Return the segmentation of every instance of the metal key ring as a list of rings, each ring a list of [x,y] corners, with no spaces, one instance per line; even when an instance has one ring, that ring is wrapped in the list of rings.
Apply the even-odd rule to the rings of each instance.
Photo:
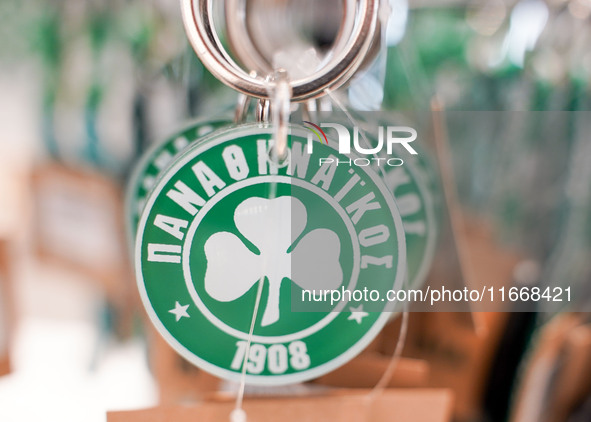
[[[244,65],[250,70],[254,70],[263,74],[268,74],[274,71],[273,66],[269,58],[261,49],[258,43],[254,42],[252,28],[245,17],[248,13],[247,4],[247,0],[224,0],[226,30],[227,32],[227,39],[230,49],[239,62]],[[343,51],[346,44],[355,24],[355,4],[357,0],[340,0],[343,8],[343,15],[338,33],[335,38],[331,51],[333,55],[337,52]],[[236,13],[226,13],[230,10]]]
[[[198,56],[211,73],[227,85],[243,93],[257,98],[268,99],[269,84],[261,79],[251,77],[232,60],[225,51],[213,29],[211,18],[212,0],[181,0],[181,5],[184,25],[190,42]],[[369,48],[377,26],[378,0],[359,0],[358,12],[361,18],[348,42],[342,52],[336,52],[326,65],[310,76],[292,81],[293,101],[302,101],[320,96],[328,89],[335,89],[346,82],[360,66]]]

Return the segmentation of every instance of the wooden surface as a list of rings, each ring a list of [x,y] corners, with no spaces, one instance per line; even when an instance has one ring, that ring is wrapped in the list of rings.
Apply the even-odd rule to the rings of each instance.
[[[346,390],[339,393],[321,396],[265,399],[253,399],[245,401],[244,406],[249,422],[288,422],[292,421],[305,422],[335,421],[346,422],[370,421],[375,422],[450,422],[452,399],[452,394],[445,390],[417,390],[386,390],[372,401],[368,395],[368,390]],[[190,406],[159,407],[150,409],[107,413],[107,422],[193,422],[197,421],[218,422],[228,422],[230,414],[234,407],[234,401],[216,399]]]

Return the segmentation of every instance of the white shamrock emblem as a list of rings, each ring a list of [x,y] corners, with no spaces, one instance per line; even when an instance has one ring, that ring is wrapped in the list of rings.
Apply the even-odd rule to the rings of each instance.
[[[268,278],[268,295],[261,325],[267,326],[279,320],[280,287],[284,278],[288,278],[303,289],[336,289],[342,284],[343,275],[339,261],[340,243],[338,236],[330,229],[315,229],[309,232],[294,245],[294,241],[302,234],[307,222],[307,211],[302,202],[294,197],[285,196],[273,199],[255,197],[244,200],[235,210],[234,219],[236,226],[240,233],[258,249],[259,255],[250,251],[239,237],[229,232],[220,232],[212,235],[205,243],[205,251],[207,262],[205,278],[205,289],[210,296],[219,301],[227,302],[235,300],[242,296],[262,277]],[[292,261],[296,264],[292,274]]]

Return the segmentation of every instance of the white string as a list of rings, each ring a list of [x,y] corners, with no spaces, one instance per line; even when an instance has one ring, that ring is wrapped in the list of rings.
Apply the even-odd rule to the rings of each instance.
[[[408,330],[409,310],[409,306],[408,301],[403,301],[403,309],[401,315],[401,325],[397,342],[390,361],[386,369],[380,379],[367,396],[367,400],[368,418],[369,416],[369,410],[374,400],[386,389],[392,378],[395,369],[401,357],[406,340]],[[357,127],[362,138],[367,146],[371,146],[365,132],[349,111],[331,90],[325,90],[326,94],[337,107],[343,112],[352,125]],[[377,167],[385,180],[386,175],[384,169],[381,167]],[[408,290],[408,277],[404,278],[404,288]],[[377,159],[377,154],[373,154]]]
[[[243,404],[246,381],[247,362],[249,357],[251,344],[263,290],[265,276],[263,275],[259,280],[254,308],[244,357],[242,365],[240,384],[236,400],[235,408],[230,415],[230,422],[247,422],[247,416],[243,408]],[[391,359],[384,373],[378,382],[367,396],[369,404],[382,393],[389,383],[402,353],[406,340],[408,328],[408,303],[404,300],[401,325],[399,336]],[[358,127],[363,140],[369,146],[369,142],[364,131],[356,124],[356,120],[341,102],[335,97],[331,91],[327,90],[326,93],[331,99],[342,111],[353,125]],[[276,104],[276,109],[282,110],[281,104]],[[385,177],[385,171],[381,168],[378,169]],[[283,138],[286,134],[281,133],[277,138]],[[274,196],[275,189],[271,189],[271,196]],[[284,123],[285,121],[282,116],[278,119]],[[279,154],[275,154],[275,159],[279,158]],[[405,279],[405,287],[407,287],[407,279]],[[264,266],[266,269],[266,262]]]
[[[273,79],[276,81],[275,90],[271,94],[272,101],[271,105],[273,118],[275,145],[274,152],[270,157],[276,165],[286,159],[288,152],[287,147],[288,125],[290,110],[291,91],[286,72],[282,70],[275,72]],[[247,422],[247,415],[243,408],[246,380],[247,365],[250,353],[251,344],[260,304],[265,278],[269,264],[265,258],[263,258],[262,266],[263,272],[263,276],[259,279],[256,298],[244,357],[242,364],[242,368],[239,388],[236,399],[235,407],[230,415],[230,422]],[[277,184],[272,182],[269,192],[269,199],[275,199],[277,191]],[[272,231],[275,236],[279,236],[279,231]]]
[[[247,366],[254,329],[258,313],[264,283],[265,275],[264,275],[259,279],[256,298],[246,347],[244,358],[242,364],[242,369],[239,389],[237,395],[235,407],[230,416],[230,422],[247,422],[246,414],[242,408],[246,382],[246,374]],[[265,263],[263,266],[266,267]]]

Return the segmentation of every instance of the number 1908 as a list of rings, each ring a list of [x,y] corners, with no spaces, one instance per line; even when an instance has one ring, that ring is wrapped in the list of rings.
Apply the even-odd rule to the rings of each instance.
[[[248,353],[248,359],[245,359],[247,348],[247,341],[239,341],[236,343],[237,349],[231,364],[231,368],[235,370],[241,370],[244,362],[246,365],[246,372],[250,374],[261,374],[267,368],[270,373],[275,374],[283,374],[290,368],[298,371],[306,369],[310,366],[310,358],[307,352],[307,348],[305,343],[301,341],[295,341],[290,343],[287,347],[282,344],[265,345],[252,343]]]

